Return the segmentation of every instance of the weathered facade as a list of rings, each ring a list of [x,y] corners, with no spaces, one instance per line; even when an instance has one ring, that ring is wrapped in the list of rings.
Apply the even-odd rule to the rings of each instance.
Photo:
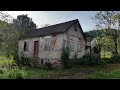
[[[77,18],[76,20],[71,21],[46,27],[35,30],[29,33],[21,39],[19,41],[19,54],[20,58],[23,57],[34,60],[35,58],[37,59],[39,64],[47,62],[51,62],[52,63],[56,61],[59,61],[61,56],[62,48],[65,46],[70,48],[70,59],[76,52],[78,57],[79,58],[86,54],[86,52],[89,52],[89,50],[86,50],[87,42],[79,22]]]

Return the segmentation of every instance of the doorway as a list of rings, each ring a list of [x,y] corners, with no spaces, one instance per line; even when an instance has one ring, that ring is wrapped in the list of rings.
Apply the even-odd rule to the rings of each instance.
[[[38,41],[34,41],[34,57],[38,57],[39,49],[39,45]]]

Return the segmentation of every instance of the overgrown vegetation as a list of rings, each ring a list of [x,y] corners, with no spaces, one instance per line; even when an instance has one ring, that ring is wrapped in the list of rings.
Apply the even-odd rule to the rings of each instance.
[[[70,54],[69,49],[68,47],[63,47],[61,57],[61,63],[62,63],[64,68],[69,68],[69,58]]]
[[[113,55],[109,58],[102,58],[107,60],[105,60],[108,64],[111,63],[120,63],[120,55],[118,54],[114,55]]]
[[[75,54],[71,59],[69,58],[70,54],[69,48],[65,47],[63,48],[61,57],[61,61],[64,68],[63,70],[58,70],[52,69],[52,67],[50,63],[45,63],[39,70],[35,69],[33,69],[34,71],[28,69],[27,68],[27,72],[21,67],[23,66],[19,67],[18,65],[22,65],[23,62],[18,60],[18,40],[26,34],[36,28],[36,24],[33,22],[31,18],[26,15],[18,15],[16,20],[12,18],[13,22],[9,21],[10,16],[2,13],[0,11],[0,16],[2,16],[2,18],[0,18],[0,46],[2,54],[8,58],[0,57],[0,79],[15,79],[34,78],[58,78],[62,76],[69,76],[69,78],[77,74],[80,76],[93,73],[92,78],[120,78],[119,76],[120,72],[118,69],[110,72],[104,72],[104,69],[110,64],[116,64],[116,65],[120,63],[120,39],[119,35],[120,29],[120,12],[118,11],[100,11],[94,16],[94,20],[96,24],[96,30],[88,32],[87,31],[85,35],[91,40],[94,38],[96,38],[97,49],[93,50],[98,54],[89,54],[85,55],[81,58],[77,58],[77,53],[75,53]],[[108,52],[112,53],[108,56],[107,54]],[[95,72],[99,70],[102,70],[99,72]],[[48,26],[48,24],[47,24],[43,26]],[[83,66],[85,68],[83,68],[79,66]],[[26,65],[26,61],[24,64],[23,65]],[[82,77],[78,77],[76,78],[80,78]],[[105,70],[108,71],[109,69]],[[27,74],[28,71],[28,77]]]
[[[109,78],[107,79],[115,78],[119,79],[120,77],[119,72],[120,74],[119,67],[120,69],[120,64],[118,63],[114,64],[108,64],[104,66],[100,65],[102,66],[83,66],[83,65],[67,69],[62,70],[60,69],[47,70],[39,69],[31,68],[33,69],[28,69],[27,72],[27,79],[94,79],[101,78],[99,79]],[[103,75],[99,76],[95,76],[97,75],[95,74],[101,72],[106,74],[110,74],[110,76],[108,77]],[[115,71],[117,72],[114,72]]]
[[[1,51],[3,55],[9,58],[12,56],[13,56],[13,58],[16,62],[17,64],[20,63],[18,59],[18,40],[22,37],[27,33],[35,29],[36,28],[36,24],[33,22],[31,18],[26,15],[19,15],[18,14],[17,19],[11,18],[12,19],[10,23],[10,21],[7,21],[9,20],[8,18],[10,18],[11,17],[7,15],[7,18],[6,16],[6,14],[1,12],[0,15],[1,16],[3,16],[2,19],[0,17],[0,45]],[[6,18],[8,19],[6,21]]]
[[[52,70],[53,68],[50,62],[45,62],[45,64],[41,65],[41,67],[40,68],[44,70]]]
[[[25,70],[21,69],[20,68],[16,66],[16,67],[9,69],[3,70],[5,69],[0,69],[2,70],[2,74],[0,74],[0,78],[3,79],[25,79],[27,74],[27,72]]]
[[[107,63],[105,61],[101,59],[99,54],[88,54],[82,57],[82,58],[78,60],[78,64],[81,65],[95,66],[96,65],[105,65]]]
[[[23,69],[17,66],[17,65],[13,59],[14,58],[9,59],[2,57],[0,57],[0,79],[22,79],[26,78],[27,74],[27,72]]]

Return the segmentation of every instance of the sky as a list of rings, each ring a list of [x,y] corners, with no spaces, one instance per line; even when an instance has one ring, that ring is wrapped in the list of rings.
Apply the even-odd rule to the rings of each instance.
[[[32,18],[32,19],[37,26],[37,28],[41,28],[41,25],[47,24],[52,25],[68,21],[76,19],[78,19],[84,32],[87,31],[89,31],[95,29],[95,24],[93,20],[92,19],[96,13],[96,11],[4,11],[4,13],[6,13],[12,16],[12,17],[17,18],[17,15],[28,14],[28,17]]]

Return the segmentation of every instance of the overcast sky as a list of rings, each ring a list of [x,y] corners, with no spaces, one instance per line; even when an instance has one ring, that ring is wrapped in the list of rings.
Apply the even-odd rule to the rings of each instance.
[[[39,28],[42,26],[40,25],[49,24],[51,25],[64,22],[76,19],[79,19],[79,21],[81,25],[84,32],[87,31],[95,29],[95,25],[92,19],[92,18],[96,13],[96,11],[4,11],[4,13],[8,13],[9,14],[13,17],[16,18],[18,14],[19,15],[24,14],[28,14],[29,18],[30,16],[36,24],[38,29]]]

